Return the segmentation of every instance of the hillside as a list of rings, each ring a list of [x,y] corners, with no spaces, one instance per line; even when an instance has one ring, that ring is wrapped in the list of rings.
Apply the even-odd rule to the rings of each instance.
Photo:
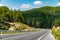
[[[39,28],[52,28],[52,26],[57,26],[55,27],[60,26],[60,6],[54,7],[50,6],[46,6],[39,8],[29,10],[25,11],[20,11],[20,9],[16,10],[17,9],[12,10],[11,8],[11,11],[8,7],[4,6],[1,6],[0,9],[0,24],[1,24],[2,24],[0,28],[1,29],[6,29],[10,28],[9,24],[7,24],[4,26],[2,27],[2,25],[3,25],[6,23],[4,22],[12,22],[12,23],[16,22],[20,22],[20,23],[28,25],[32,27]]]
[[[56,26],[60,26],[60,20],[59,22],[60,18],[60,13],[59,9],[60,11],[60,6],[55,7],[49,6],[45,6],[43,7],[34,9],[25,11],[23,11],[24,22],[22,23],[24,23],[31,26],[42,28],[53,28],[51,27],[55,25]]]
[[[10,25],[9,31],[10,30],[12,29],[13,30],[27,30],[25,31],[29,30],[36,29],[25,24],[18,22],[13,22],[15,23],[9,23]]]

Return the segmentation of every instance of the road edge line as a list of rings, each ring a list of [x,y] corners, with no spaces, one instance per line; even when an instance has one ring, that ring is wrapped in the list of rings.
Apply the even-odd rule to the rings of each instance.
[[[46,33],[44,34],[40,37],[36,40],[39,40],[44,36],[48,33]]]

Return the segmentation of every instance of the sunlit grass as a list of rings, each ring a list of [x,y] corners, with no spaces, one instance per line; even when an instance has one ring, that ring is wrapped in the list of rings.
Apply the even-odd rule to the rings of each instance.
[[[60,27],[58,30],[57,27],[54,31],[52,28],[52,32],[54,36],[56,39],[56,40],[60,40]]]
[[[15,34],[20,33],[22,32],[0,32],[0,34]]]

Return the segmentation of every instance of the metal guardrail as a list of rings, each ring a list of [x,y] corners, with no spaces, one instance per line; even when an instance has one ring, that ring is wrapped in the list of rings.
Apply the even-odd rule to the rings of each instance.
[[[22,32],[19,30],[12,31],[10,30],[0,30],[0,32]]]
[[[22,31],[18,30],[14,31],[6,30],[0,30],[0,33],[4,33],[9,32],[9,33],[12,32],[16,32],[17,33]]]

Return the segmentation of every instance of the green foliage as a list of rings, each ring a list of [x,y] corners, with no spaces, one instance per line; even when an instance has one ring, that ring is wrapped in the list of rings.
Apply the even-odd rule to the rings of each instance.
[[[51,30],[53,35],[54,35],[54,36],[56,40],[60,40],[60,26],[58,30],[57,27],[55,30]]]
[[[50,6],[46,6],[39,8],[29,10],[25,11],[20,11],[20,9],[18,10],[14,9],[16,10],[11,10],[13,9],[9,10],[9,8],[5,6],[1,6],[0,9],[0,22],[21,22],[30,26],[32,26],[38,28],[52,28],[53,25],[60,26],[60,20],[59,22],[60,18],[60,6],[54,7]]]
[[[60,7],[54,7],[50,6],[47,6],[39,8],[26,11],[23,11],[24,22],[22,22],[31,26],[42,28],[52,28],[52,26],[58,24],[59,26],[60,21],[57,20],[58,18],[60,20],[60,10],[59,12],[60,8]],[[56,23],[55,19],[56,20],[58,21]],[[36,23],[39,22],[38,24]]]
[[[6,26],[3,24],[7,22],[16,22],[17,21],[17,22],[21,22],[23,20],[23,17],[21,11],[20,10],[16,10],[16,9],[15,10],[9,10],[9,8],[5,6],[2,6],[0,7],[0,23],[2,23],[2,28],[0,28],[0,29],[8,29],[9,28],[9,25],[8,24]],[[3,26],[4,25],[4,26]],[[5,26],[5,27],[4,27]]]

